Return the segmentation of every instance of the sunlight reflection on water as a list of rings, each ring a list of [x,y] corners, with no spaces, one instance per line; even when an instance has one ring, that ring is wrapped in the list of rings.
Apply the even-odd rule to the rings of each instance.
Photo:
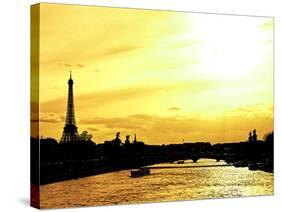
[[[186,200],[246,196],[269,195],[273,195],[273,174],[260,171],[249,171],[248,168],[238,168],[228,167],[181,168],[165,169],[151,169],[151,175],[138,178],[129,178],[129,170],[126,170],[61,182],[41,186],[40,196],[41,208],[73,207],[137,203]],[[178,166],[211,165],[224,164],[224,162],[215,162],[214,160],[202,159],[195,163],[188,161],[184,164],[178,164]],[[159,164],[155,166],[172,165],[176,164]]]

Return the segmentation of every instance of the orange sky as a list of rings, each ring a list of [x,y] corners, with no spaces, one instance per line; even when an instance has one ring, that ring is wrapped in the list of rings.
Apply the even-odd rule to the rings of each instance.
[[[273,130],[273,19],[269,18],[160,11],[110,8],[103,7],[50,4],[42,3],[40,9],[40,136],[53,137],[59,140],[63,130],[66,107],[69,72],[71,68],[74,82],[75,109],[78,131],[88,130],[97,143],[112,139],[119,130],[123,141],[127,134],[132,135],[136,133],[139,139],[151,144],[178,143],[185,141],[208,141],[213,143],[246,140],[249,130],[256,128],[260,139],[264,133]]]

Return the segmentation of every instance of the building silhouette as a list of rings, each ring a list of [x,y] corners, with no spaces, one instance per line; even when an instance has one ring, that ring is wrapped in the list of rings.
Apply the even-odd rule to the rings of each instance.
[[[134,135],[134,139],[133,143],[136,144],[137,142],[136,134]]]
[[[79,136],[77,130],[77,128],[75,120],[74,103],[73,90],[73,82],[71,74],[71,70],[70,72],[70,77],[68,81],[68,93],[67,110],[65,124],[63,131],[62,137],[61,138],[60,143],[65,143],[74,142],[79,140]]]

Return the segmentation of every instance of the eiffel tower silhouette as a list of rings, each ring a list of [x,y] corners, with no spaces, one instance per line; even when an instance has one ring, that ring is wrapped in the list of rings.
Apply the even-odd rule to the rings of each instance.
[[[74,142],[79,140],[79,136],[77,130],[77,128],[75,120],[74,103],[73,90],[73,82],[71,74],[71,70],[70,73],[70,77],[68,81],[68,92],[67,111],[65,125],[64,130],[63,128],[63,133],[61,138],[60,143],[65,143]]]

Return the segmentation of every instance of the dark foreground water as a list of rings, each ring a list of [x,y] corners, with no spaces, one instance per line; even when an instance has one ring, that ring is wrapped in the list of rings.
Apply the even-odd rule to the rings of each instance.
[[[273,195],[273,174],[260,171],[249,171],[248,168],[226,167],[181,168],[161,169],[152,169],[151,175],[137,178],[129,178],[129,170],[126,170],[66,181],[41,186],[40,196],[41,208],[75,207],[120,204],[127,204],[149,202],[154,202],[216,198],[245,196],[268,195]],[[224,164],[224,162],[216,162],[212,160],[202,159],[195,164],[187,160],[185,164],[175,165],[178,166],[211,165]],[[158,164],[157,166],[169,166],[174,164]]]

